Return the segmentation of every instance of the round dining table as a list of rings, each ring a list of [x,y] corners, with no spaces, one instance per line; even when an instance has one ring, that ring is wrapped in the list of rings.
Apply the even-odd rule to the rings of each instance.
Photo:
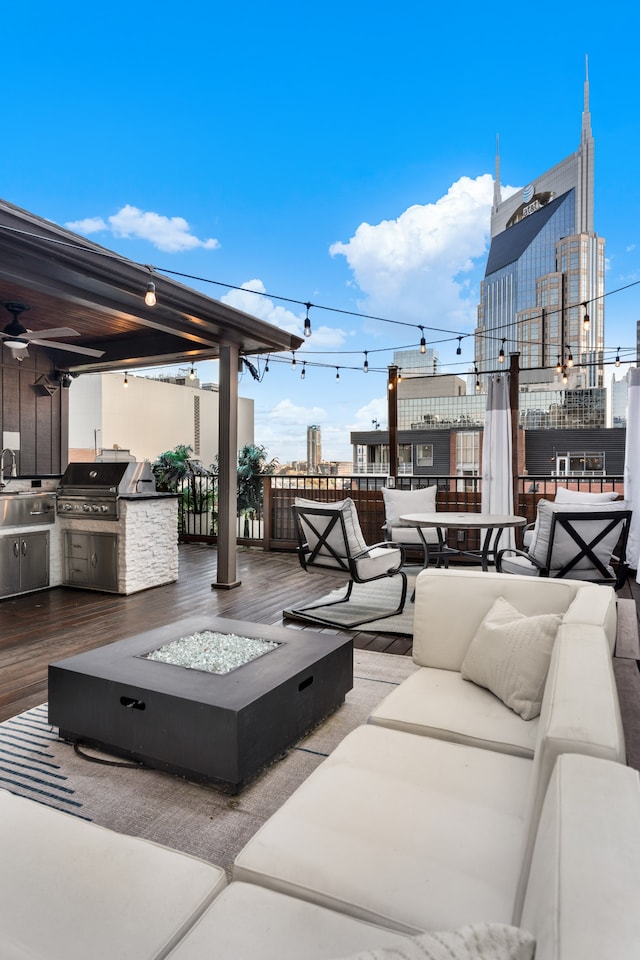
[[[467,556],[480,561],[483,571],[487,571],[490,560],[494,560],[503,530],[523,526],[527,523],[526,518],[520,516],[470,512],[440,511],[441,512],[405,514],[400,517],[401,523],[416,527],[424,547],[424,566],[427,567],[429,562],[429,546],[423,531],[432,528],[437,529],[438,541],[436,552],[437,558],[447,566],[449,558],[453,556]],[[480,550],[468,550],[446,546],[445,537],[442,530],[486,530]],[[433,543],[431,547],[433,553]]]

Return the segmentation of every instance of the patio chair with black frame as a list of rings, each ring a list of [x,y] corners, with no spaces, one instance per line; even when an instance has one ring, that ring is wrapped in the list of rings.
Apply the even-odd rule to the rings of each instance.
[[[618,589],[626,579],[626,547],[632,510],[627,509],[624,501],[584,505],[557,503],[540,500],[534,535],[526,551],[508,548],[499,551],[496,560],[497,572],[549,577],[577,579],[612,585]]]
[[[347,581],[346,593],[336,600],[321,606],[335,606],[346,603],[350,600],[354,584],[364,584],[385,578],[400,578],[399,600],[391,609],[371,609],[368,614],[353,621],[335,620],[316,611],[318,604],[305,607],[296,606],[297,613],[307,613],[315,620],[330,626],[349,629],[375,619],[383,619],[403,613],[407,591],[407,577],[403,570],[404,554],[401,546],[387,542],[367,545],[361,530],[354,502],[349,498],[331,503],[323,503],[297,498],[291,509],[295,519],[299,561],[305,571],[324,573]]]

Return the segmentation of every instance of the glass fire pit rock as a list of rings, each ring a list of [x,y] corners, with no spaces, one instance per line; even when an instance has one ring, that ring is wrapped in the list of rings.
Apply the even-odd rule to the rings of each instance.
[[[274,641],[204,630],[182,637],[146,654],[146,659],[220,675],[225,675],[277,648],[280,644]]]

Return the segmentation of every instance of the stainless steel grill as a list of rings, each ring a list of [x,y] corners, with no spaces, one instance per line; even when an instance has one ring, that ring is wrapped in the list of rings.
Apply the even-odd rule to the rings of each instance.
[[[124,495],[128,498],[156,493],[155,477],[148,462],[119,461],[111,462],[69,463],[57,489],[57,514],[64,516],[88,515],[93,519],[118,520],[120,513],[120,500]]]

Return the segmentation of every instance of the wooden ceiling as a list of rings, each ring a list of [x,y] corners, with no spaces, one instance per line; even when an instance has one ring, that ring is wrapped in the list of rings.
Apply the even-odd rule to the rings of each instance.
[[[235,344],[242,355],[297,350],[304,340],[233,308],[111,252],[34,215],[0,200],[0,304],[17,301],[30,307],[18,320],[29,332],[61,327],[73,328],[79,336],[55,338],[60,347],[45,349],[54,354],[57,366],[75,372],[129,369],[134,367],[186,363],[218,358],[221,344]],[[104,351],[100,358],[90,357],[65,349],[64,344]],[[149,280],[155,282],[157,302],[153,308],[145,305],[144,296]],[[0,306],[0,331],[12,321],[12,315]]]

